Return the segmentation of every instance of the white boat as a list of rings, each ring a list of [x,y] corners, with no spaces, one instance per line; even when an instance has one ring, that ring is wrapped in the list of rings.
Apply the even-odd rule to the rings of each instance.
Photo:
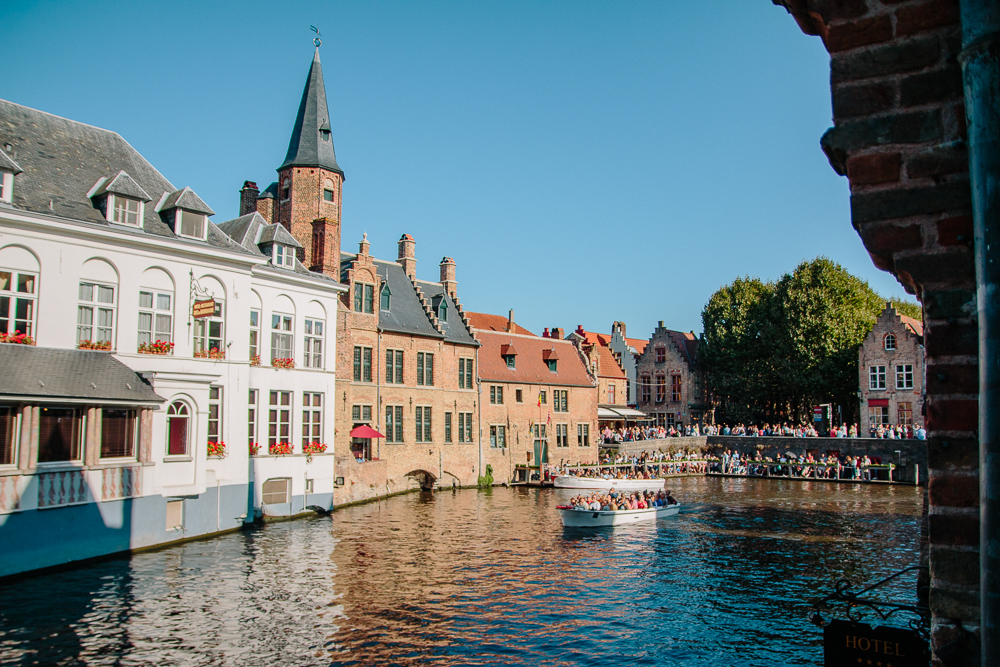
[[[619,491],[656,491],[663,490],[665,480],[661,478],[641,479],[606,479],[599,477],[580,477],[572,475],[559,475],[554,478],[554,488],[606,490],[613,488]]]
[[[679,514],[680,503],[667,506],[636,510],[600,511],[587,510],[564,506],[557,507],[564,527],[597,527],[623,525],[652,520]]]

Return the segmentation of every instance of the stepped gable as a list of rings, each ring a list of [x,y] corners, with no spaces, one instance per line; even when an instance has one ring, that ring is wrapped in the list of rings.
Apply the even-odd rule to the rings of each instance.
[[[539,337],[532,335],[514,334],[478,328],[475,333],[482,345],[479,354],[479,377],[486,381],[495,382],[540,384],[554,386],[572,386],[593,387],[594,383],[580,352],[571,341]],[[509,369],[503,355],[503,349],[510,351],[512,345],[516,354],[515,369]],[[546,363],[546,356],[551,357],[552,350],[558,360],[557,372],[550,371]]]
[[[599,368],[596,376],[601,377],[619,379],[625,379],[626,375],[614,355],[608,347],[601,345],[594,346],[598,358]]]
[[[417,280],[417,286],[430,302],[432,313],[434,304],[440,299],[444,299],[448,307],[448,318],[445,322],[440,320],[434,315],[438,330],[444,335],[446,341],[471,345],[475,345],[476,341],[472,334],[468,323],[456,299],[446,293],[441,283],[426,282]]]
[[[172,184],[117,133],[63,118],[0,99],[0,146],[10,142],[12,148],[9,157],[21,171],[16,177],[12,205],[17,209],[67,218],[72,220],[110,228],[117,233],[158,236],[240,252],[246,251],[209,220],[207,241],[178,237],[159,215],[155,203],[170,194],[184,203],[191,203],[207,214],[212,210],[188,188],[179,189]],[[116,189],[131,191],[146,202],[141,227],[133,227],[109,223],[88,195],[109,182]],[[123,170],[128,178],[120,177]]]
[[[378,327],[385,331],[443,339],[445,335],[437,330],[429,318],[413,284],[398,263],[384,260],[373,259],[377,276],[388,285],[391,294],[389,311],[378,310]],[[346,285],[349,281],[348,273],[358,255],[349,253],[341,253],[341,279]],[[375,293],[377,308],[380,294]]]

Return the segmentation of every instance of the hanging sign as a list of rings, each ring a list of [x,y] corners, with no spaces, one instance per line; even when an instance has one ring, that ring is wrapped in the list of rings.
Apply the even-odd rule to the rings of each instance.
[[[884,667],[927,667],[930,663],[929,643],[914,630],[882,626],[873,628],[867,624],[838,620],[834,620],[824,628],[824,667],[851,667],[877,665]]]
[[[215,300],[213,299],[205,300],[195,301],[192,310],[192,315],[195,319],[210,317],[214,315],[215,309]]]

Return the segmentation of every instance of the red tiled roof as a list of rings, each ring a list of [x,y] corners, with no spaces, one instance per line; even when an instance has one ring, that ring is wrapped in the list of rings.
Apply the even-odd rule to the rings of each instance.
[[[919,336],[923,336],[923,326],[922,322],[911,317],[903,315],[900,315],[900,320],[910,331]]]
[[[637,354],[641,354],[643,353],[648,342],[647,340],[634,339],[630,338],[625,338],[626,343],[630,346],[636,349]]]
[[[465,313],[469,320],[471,328],[481,330],[505,332],[508,324],[508,318],[504,316],[466,311]],[[534,336],[534,334],[526,329],[515,323],[515,329],[514,333],[530,336]]]
[[[608,346],[611,338],[609,335],[594,332],[584,331],[585,342],[591,344],[597,344],[603,346]]]
[[[479,375],[484,381],[579,386],[594,386],[581,357],[571,341],[542,338],[532,335],[515,335],[483,329],[479,329],[476,334],[482,345],[479,352]],[[502,346],[517,344],[516,369],[509,369],[501,353]],[[544,352],[555,349],[559,357],[557,372],[550,372],[543,356]]]
[[[609,348],[598,344],[597,351],[600,366],[598,375],[601,377],[622,379],[626,377],[616,358]]]

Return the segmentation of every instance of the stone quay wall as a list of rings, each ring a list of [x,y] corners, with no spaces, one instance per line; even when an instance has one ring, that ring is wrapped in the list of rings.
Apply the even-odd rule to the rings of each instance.
[[[622,443],[621,448],[628,453],[636,453],[644,451],[658,451],[673,453],[693,450],[720,457],[725,450],[753,456],[759,450],[762,457],[778,458],[789,451],[798,454],[811,451],[814,456],[835,452],[841,455],[880,457],[883,463],[894,463],[898,466],[894,474],[894,479],[912,483],[917,479],[918,471],[920,484],[926,484],[927,475],[928,449],[926,440],[906,439],[837,438],[812,437],[808,438],[775,436],[750,437],[746,436],[719,436],[709,435],[647,440]]]

